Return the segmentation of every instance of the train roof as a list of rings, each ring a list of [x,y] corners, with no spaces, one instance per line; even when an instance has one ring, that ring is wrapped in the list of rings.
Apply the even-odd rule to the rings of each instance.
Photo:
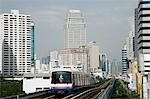
[[[54,68],[53,67],[52,72],[61,71],[67,71],[71,72],[71,69],[67,68]]]
[[[59,67],[61,68],[54,68],[53,67],[52,72],[59,71],[63,71],[76,72],[84,72],[82,71],[77,70],[79,69],[73,68],[63,68]]]

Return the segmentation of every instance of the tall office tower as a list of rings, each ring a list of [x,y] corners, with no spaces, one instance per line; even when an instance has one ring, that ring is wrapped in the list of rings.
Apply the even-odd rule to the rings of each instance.
[[[2,51],[3,47],[3,40],[0,36],[0,75],[2,72],[2,65],[3,67],[2,61],[3,63],[2,59],[3,60],[2,56],[3,54],[3,49]]]
[[[93,73],[98,71],[98,70],[100,66],[100,61],[99,60],[100,56],[99,58],[100,52],[98,51],[100,51],[99,47],[95,41],[93,41],[88,44],[89,56],[89,60],[90,68],[89,66],[90,72],[94,72]]]
[[[137,58],[138,56],[138,47],[137,49],[138,41],[137,43],[138,36],[137,38],[138,32],[138,28],[137,30],[138,26],[138,8],[136,8],[135,11],[134,15],[135,13],[134,18],[135,16],[135,33],[133,43],[135,44],[133,45],[134,57]]]
[[[134,58],[133,45],[133,32],[131,30],[128,34],[128,37],[126,39],[127,50],[127,54],[128,60],[133,60]]]
[[[127,75],[128,65],[127,51],[127,48],[126,43],[125,43],[122,50],[122,73],[125,77]]]
[[[106,73],[107,69],[107,58],[106,54],[101,54],[101,63],[102,71],[105,71]]]
[[[149,54],[150,56],[150,21],[149,23],[150,19],[150,0],[140,0],[138,7],[135,11],[137,15],[135,15],[135,27],[136,25],[135,30],[136,28],[135,33],[135,38],[136,46],[135,48],[137,51],[136,55],[138,59],[142,58],[142,56],[145,57],[147,56],[148,59],[148,56],[150,57]],[[146,74],[150,73],[150,66],[143,66],[145,65],[141,63],[144,63],[144,59],[143,62],[140,63],[139,70],[140,71],[145,74]],[[149,64],[148,60],[147,59],[146,63],[148,62],[148,64]]]
[[[137,57],[139,65],[139,73],[140,71],[143,77],[143,99],[149,99],[150,97],[150,88],[149,88],[150,86],[147,86],[149,82],[148,81],[148,75],[150,75],[150,0],[140,0],[138,6],[139,7],[135,9],[135,40],[136,44],[135,49],[135,54]]]
[[[64,47],[67,48],[79,48],[81,46],[86,45],[86,36],[85,23],[84,18],[81,12],[79,11],[81,10],[69,10],[69,12],[66,17],[65,21],[64,30]]]
[[[100,64],[101,69],[102,67],[103,76],[106,77],[109,72],[109,62],[106,54],[105,53],[101,53],[103,54],[100,54],[100,61],[101,59]]]
[[[4,76],[8,76],[21,75],[25,73],[30,73],[31,69],[31,19],[30,15],[22,14],[20,14],[18,10],[11,10],[11,13],[4,13],[0,15],[0,24],[1,30],[0,35],[2,36],[3,42],[3,54],[2,59],[3,57],[3,63],[2,72]]]
[[[35,32],[34,27],[34,23],[32,21],[31,26],[31,63],[32,67],[35,67],[35,48],[34,35],[35,35],[34,30]]]

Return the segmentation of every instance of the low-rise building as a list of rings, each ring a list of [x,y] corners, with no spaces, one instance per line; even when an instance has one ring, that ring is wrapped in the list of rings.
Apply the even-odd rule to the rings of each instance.
[[[51,75],[47,73],[43,73],[39,74],[24,74],[23,79],[23,92],[24,90],[26,94],[31,93],[38,92],[36,91],[48,90],[50,88],[51,82]]]
[[[66,49],[61,49],[59,53],[59,65],[62,66],[60,65],[65,66],[65,65],[68,66],[75,66],[79,65],[82,66],[83,71],[86,72],[88,71],[88,49],[86,48],[64,48]]]

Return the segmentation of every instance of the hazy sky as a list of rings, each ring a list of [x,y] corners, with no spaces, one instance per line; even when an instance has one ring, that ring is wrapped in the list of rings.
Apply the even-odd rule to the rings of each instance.
[[[102,52],[107,53],[107,56],[111,59],[115,58],[116,59],[121,60],[121,49],[124,41],[128,33],[131,29],[131,20],[134,16],[134,8],[138,6],[137,5],[139,0],[0,0],[0,14],[5,12],[10,13],[10,9],[15,9],[20,10],[20,13],[30,14],[33,21],[34,21],[35,25],[35,33],[36,53],[39,58],[40,58],[49,54],[49,51],[63,48],[64,44],[63,45],[64,39],[64,33],[63,29],[64,21],[65,16],[68,11],[68,10],[73,9],[81,10],[85,18],[86,23],[87,43],[91,41],[95,41],[99,44],[101,53]]]

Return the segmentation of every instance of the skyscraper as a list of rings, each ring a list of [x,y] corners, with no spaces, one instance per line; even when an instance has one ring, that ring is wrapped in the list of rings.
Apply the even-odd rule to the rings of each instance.
[[[0,15],[0,34],[3,40],[3,53],[2,60],[3,58],[2,67],[2,71],[3,75],[8,76],[19,75],[25,73],[30,73],[31,69],[31,16],[29,15],[24,14],[20,14],[18,10],[11,10],[11,13],[4,13]]]
[[[138,6],[135,10],[135,36],[134,40],[135,46],[135,57],[136,57],[138,61],[139,71],[142,75],[143,79],[142,82],[143,80],[143,99],[148,99],[150,98],[149,94],[150,96],[150,86],[147,86],[150,82],[148,82],[148,75],[150,75],[150,0],[140,0]]]
[[[108,62],[107,57],[105,53],[102,53],[101,56],[101,65],[102,71],[107,72],[108,67],[107,64],[108,66],[107,60]]]
[[[128,65],[127,51],[127,48],[126,43],[125,43],[122,50],[122,73],[125,77],[127,75]]]
[[[139,61],[140,56],[149,55],[150,55],[150,21],[149,23],[150,17],[150,0],[140,0],[138,8],[134,11],[136,12],[135,18],[136,22],[135,20],[135,41],[136,45],[135,50],[136,48],[136,55],[137,53],[136,57],[138,58]],[[140,64],[142,65],[139,67],[139,71],[144,72],[142,73],[146,74],[150,73],[150,66],[148,67],[149,66],[140,67],[143,66],[141,62]],[[146,61],[149,63],[150,63],[150,62]]]
[[[133,33],[131,30],[128,34],[128,35],[124,43],[124,45],[122,51],[122,73],[124,76],[125,78],[127,74],[127,72],[128,70],[131,65],[131,61],[132,62],[134,58],[133,45],[134,47],[133,37]]]
[[[32,21],[31,26],[31,63],[32,67],[35,67],[35,48],[34,35],[35,35],[34,30],[34,23]]]
[[[128,38],[127,36],[126,41],[127,52],[127,56],[128,60],[133,60],[134,58],[133,45],[133,32],[131,30],[128,34]]]
[[[90,72],[94,72],[93,73],[98,71],[98,70],[100,66],[100,61],[99,60],[100,56],[99,58],[100,52],[100,51],[99,47],[95,41],[93,41],[88,44],[89,56],[89,61],[90,67],[89,65]]]
[[[84,18],[81,12],[79,11],[81,10],[69,10],[69,12],[66,17],[65,21],[64,30],[64,47],[67,48],[79,48],[79,46],[87,45],[86,44],[86,36],[85,23]]]
[[[2,59],[3,51],[3,40],[0,36],[0,75],[2,72],[2,66],[3,66],[2,62],[3,58]]]

